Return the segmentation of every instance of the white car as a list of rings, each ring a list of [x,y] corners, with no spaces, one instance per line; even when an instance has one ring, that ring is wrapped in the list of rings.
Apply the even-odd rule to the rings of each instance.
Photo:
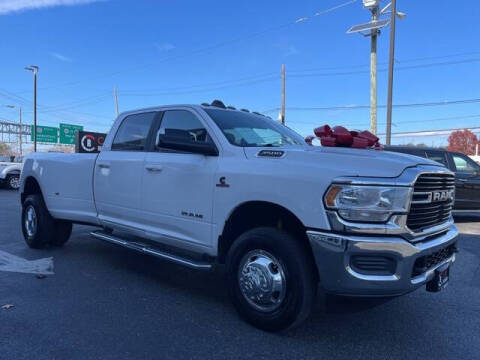
[[[455,259],[457,233],[451,214],[454,190],[454,175],[436,162],[408,155],[370,149],[308,146],[303,138],[288,128],[262,115],[226,107],[218,100],[211,104],[164,106],[122,113],[116,120],[99,154],[32,154],[26,158],[21,181],[22,229],[27,245],[36,248],[52,245],[62,245],[68,240],[74,223],[90,224],[101,228],[91,233],[95,238],[199,270],[209,270],[220,264],[226,264],[229,290],[234,305],[245,320],[263,330],[276,331],[290,328],[302,322],[313,307],[318,284],[326,293],[350,296],[395,296],[407,293],[425,285],[429,291],[439,291],[448,284],[450,267]]]
[[[18,190],[20,186],[20,175],[22,170],[23,164],[21,158],[15,157],[14,162],[0,161],[0,184],[4,184],[9,188],[14,190]],[[6,160],[5,158],[1,160]]]

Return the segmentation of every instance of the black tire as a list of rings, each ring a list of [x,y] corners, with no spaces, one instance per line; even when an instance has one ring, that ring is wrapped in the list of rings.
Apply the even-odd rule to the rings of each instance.
[[[20,174],[10,174],[12,175],[8,175],[6,179],[6,183],[9,189],[14,190],[18,190],[20,186]]]
[[[55,232],[55,223],[48,211],[41,195],[36,194],[34,195],[29,195],[23,203],[22,212],[22,231],[26,242],[29,247],[37,249],[42,248],[48,245],[54,236]],[[30,216],[35,218],[35,224],[29,229],[26,219]],[[34,209],[32,213],[30,213],[30,208]]]
[[[315,300],[317,285],[313,260],[308,248],[300,239],[296,239],[288,233],[275,228],[264,227],[250,230],[238,237],[233,244],[227,256],[227,269],[230,293],[234,305],[242,317],[249,323],[256,327],[266,331],[281,331],[293,328],[301,323],[309,316]],[[240,283],[241,272],[244,267],[245,261],[250,264],[258,259],[257,252],[263,260],[263,254],[268,257],[273,257],[274,261],[263,269],[269,269],[273,263],[276,272],[280,269],[286,284],[284,290],[270,293],[265,297],[278,301],[275,308],[270,309],[266,308],[258,309],[258,303],[247,298],[242,291]],[[251,284],[247,280],[246,285]]]
[[[22,207],[22,230],[24,238],[28,246],[31,248],[39,249],[51,244],[52,245],[62,246],[69,239],[72,229],[72,225],[70,222],[60,221],[56,221],[49,213],[42,196],[38,194],[29,195],[25,200]],[[27,221],[30,217],[35,218],[35,221]]]
[[[69,239],[71,235],[72,231],[72,223],[68,221],[57,221],[55,225],[55,235],[51,242],[53,244],[51,245],[59,246],[59,247],[64,245]]]

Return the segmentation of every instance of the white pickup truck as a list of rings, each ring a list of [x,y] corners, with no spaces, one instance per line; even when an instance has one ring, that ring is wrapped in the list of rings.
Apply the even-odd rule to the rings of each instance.
[[[427,159],[379,150],[308,146],[303,138],[288,128],[262,115],[225,106],[218,100],[211,104],[164,106],[122,113],[116,120],[99,154],[34,154],[27,157],[21,177],[22,229],[27,244],[34,248],[64,244],[68,240],[74,223],[95,225],[100,228],[90,233],[96,238],[193,268],[207,270],[225,263],[232,301],[244,319],[263,330],[278,331],[293,327],[306,318],[312,308],[318,286],[326,293],[349,296],[395,296],[405,294],[426,284],[427,290],[437,291],[447,286],[450,266],[455,260],[457,232],[451,214],[454,192],[454,176],[450,171]]]

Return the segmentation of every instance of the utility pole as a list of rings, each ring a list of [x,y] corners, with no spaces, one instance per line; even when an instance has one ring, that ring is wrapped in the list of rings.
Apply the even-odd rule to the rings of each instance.
[[[380,32],[380,28],[385,27],[388,23],[388,21],[379,21],[379,17],[382,14],[379,10],[379,0],[363,0],[363,6],[371,12],[371,22],[364,24],[356,25],[350,28],[347,32],[347,34],[358,33],[366,37],[370,37],[371,41],[370,62],[370,130],[373,134],[377,134],[377,39]]]
[[[370,83],[370,114],[371,132],[377,135],[377,38],[380,33],[380,29],[391,24],[390,43],[389,76],[388,93],[386,143],[390,145],[391,137],[392,96],[393,82],[394,53],[395,41],[395,25],[397,16],[401,19],[405,18],[407,14],[396,11],[396,0],[393,0],[380,10],[379,5],[379,0],[363,0],[363,6],[371,11],[372,15],[372,20],[368,23],[352,26],[346,34],[359,33],[366,37],[371,36],[371,60]],[[390,7],[391,20],[386,20],[380,18],[387,14]]]
[[[391,3],[390,40],[389,62],[388,81],[388,88],[387,111],[387,117],[386,140],[386,144],[389,145],[391,144],[391,137],[392,115],[393,87],[394,60],[395,42],[395,31],[397,11],[396,10],[396,0],[392,0]]]
[[[118,88],[114,87],[114,98],[115,104],[116,116],[120,115],[119,114],[118,100],[117,89]]]
[[[285,110],[286,92],[286,81],[285,70],[285,66],[286,65],[282,64],[282,99],[281,110],[280,119],[282,124],[285,125]]]
[[[377,133],[377,37],[380,31],[376,28],[371,30],[371,43],[370,66],[370,128],[372,133],[376,135]],[[371,9],[372,15],[372,23],[377,21],[379,7],[377,2],[376,6]]]
[[[34,151],[35,153],[37,150],[37,75],[39,68],[40,67],[32,65],[30,66],[25,67],[25,69],[33,72],[33,92],[34,90],[33,99],[33,118],[34,116],[33,123],[34,121],[33,128]]]

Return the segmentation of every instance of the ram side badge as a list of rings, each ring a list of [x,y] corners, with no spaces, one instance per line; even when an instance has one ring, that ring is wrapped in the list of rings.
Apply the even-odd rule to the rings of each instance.
[[[285,153],[284,151],[278,150],[261,150],[257,155],[257,156],[261,157],[265,157],[282,158]]]

